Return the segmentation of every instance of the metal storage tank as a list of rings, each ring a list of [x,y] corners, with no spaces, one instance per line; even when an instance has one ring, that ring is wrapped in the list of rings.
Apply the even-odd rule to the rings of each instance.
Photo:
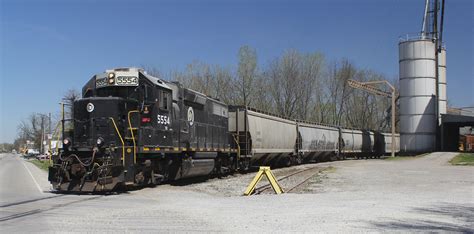
[[[441,122],[441,114],[446,114],[447,112],[447,96],[446,89],[447,85],[446,74],[446,49],[445,51],[444,47],[438,55],[438,85],[439,113],[440,115],[438,124],[442,123]]]
[[[399,43],[399,60],[400,94],[400,132],[401,136],[400,143],[400,150],[403,152],[414,153],[435,151],[437,122],[436,109],[436,70],[435,43],[430,39],[417,38],[404,40]]]

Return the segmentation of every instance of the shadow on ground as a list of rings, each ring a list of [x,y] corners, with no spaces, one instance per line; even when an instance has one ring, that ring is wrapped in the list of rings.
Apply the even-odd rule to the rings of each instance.
[[[451,232],[474,233],[474,204],[442,203],[431,207],[419,207],[413,208],[411,212],[417,214],[418,218],[414,219],[406,219],[390,220],[383,222],[371,222],[370,224],[379,229],[390,231],[412,231],[419,232],[417,231],[428,232]],[[456,222],[452,222],[452,220],[456,220]]]

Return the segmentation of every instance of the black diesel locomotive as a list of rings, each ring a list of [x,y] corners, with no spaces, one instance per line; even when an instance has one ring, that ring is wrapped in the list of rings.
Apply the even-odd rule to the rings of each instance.
[[[73,121],[72,119],[73,131],[63,139],[63,147],[58,156],[53,157],[53,165],[49,170],[49,179],[57,191],[105,191],[114,189],[118,185],[138,185],[156,183],[163,181],[235,170],[237,163],[237,151],[231,142],[233,138],[229,135],[227,105],[197,92],[184,88],[178,83],[166,83],[140,69],[130,68],[110,70],[92,77],[82,90],[82,98],[74,102]]]
[[[198,92],[185,88],[177,82],[166,82],[150,75],[141,69],[131,68],[118,68],[95,75],[87,82],[82,91],[82,98],[74,102],[72,118],[67,124],[72,125],[72,130],[63,135],[63,145],[58,154],[52,158],[53,164],[49,169],[49,179],[56,191],[80,191],[85,192],[108,191],[124,186],[138,186],[191,177],[211,175],[220,175],[237,170],[247,170],[250,166],[282,164],[289,165],[304,162],[343,158],[347,156],[379,156],[390,151],[391,139],[388,134],[329,126],[288,119],[245,107],[230,107],[223,103]],[[398,137],[395,143],[398,151]]]

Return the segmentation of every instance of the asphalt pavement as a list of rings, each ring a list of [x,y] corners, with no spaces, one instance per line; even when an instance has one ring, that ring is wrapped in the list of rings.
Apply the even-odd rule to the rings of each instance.
[[[22,202],[28,200],[37,199],[53,195],[49,193],[49,184],[47,180],[46,172],[42,171],[32,164],[23,159],[20,154],[0,154],[0,206],[2,206],[13,203]]]

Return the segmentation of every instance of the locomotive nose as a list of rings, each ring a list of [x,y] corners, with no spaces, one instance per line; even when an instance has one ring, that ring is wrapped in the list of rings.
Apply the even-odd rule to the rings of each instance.
[[[74,138],[76,146],[91,147],[103,147],[111,144],[118,145],[120,144],[120,140],[117,135],[117,131],[122,135],[126,129],[128,108],[135,106],[137,104],[119,97],[95,97],[93,98],[85,98],[78,100],[74,103]]]

